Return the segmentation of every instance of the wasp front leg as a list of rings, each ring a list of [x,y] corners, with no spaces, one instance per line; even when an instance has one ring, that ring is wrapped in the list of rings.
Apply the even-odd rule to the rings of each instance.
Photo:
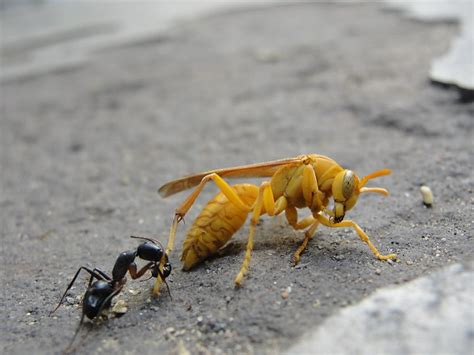
[[[238,195],[228,183],[215,173],[210,174],[205,176],[196,188],[176,210],[174,219],[170,231],[166,253],[169,254],[173,248],[178,223],[183,220],[186,214],[192,206],[199,195],[202,191],[207,182],[211,180],[214,181],[223,194],[235,205],[241,209],[244,210],[250,211],[251,207],[244,203]]]
[[[332,228],[349,227],[354,229],[357,233],[362,241],[364,241],[369,247],[373,253],[378,259],[383,261],[392,260],[397,258],[396,254],[382,255],[374,245],[373,245],[368,236],[361,228],[358,224],[351,220],[346,220],[338,223],[334,223],[326,217],[321,214],[318,214],[314,217],[322,224],[328,227]]]
[[[252,207],[244,202],[233,188],[223,179],[217,173],[212,173],[203,177],[200,183],[195,189],[177,209],[176,209],[174,218],[170,230],[167,247],[165,253],[169,255],[173,248],[178,224],[185,216],[207,183],[212,180],[219,188],[223,195],[225,195],[230,202],[241,210],[248,212]],[[154,295],[158,295],[162,280],[157,277],[153,290]],[[163,261],[160,265],[160,270],[162,270],[164,264]]]

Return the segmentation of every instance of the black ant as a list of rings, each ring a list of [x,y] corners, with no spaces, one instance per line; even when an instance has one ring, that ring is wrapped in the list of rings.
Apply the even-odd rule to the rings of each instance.
[[[61,305],[68,291],[71,289],[81,270],[88,272],[91,276],[89,281],[87,290],[84,295],[82,303],[82,316],[78,327],[70,344],[71,346],[83,322],[85,316],[92,320],[105,309],[110,307],[112,299],[121,292],[127,280],[126,277],[127,271],[133,279],[141,278],[149,269],[151,272],[151,277],[160,277],[167,286],[169,295],[171,296],[170,290],[165,280],[170,274],[172,269],[167,256],[162,247],[158,242],[150,238],[139,237],[131,236],[131,238],[145,240],[145,242],[139,245],[136,250],[122,252],[118,257],[113,268],[111,277],[104,272],[96,268],[91,269],[82,265],[78,270],[62,296],[57,306],[50,314],[54,313]],[[150,262],[137,271],[137,266],[135,262],[136,257]],[[163,262],[162,270],[160,270],[160,264]],[[94,278],[98,280],[93,282]]]

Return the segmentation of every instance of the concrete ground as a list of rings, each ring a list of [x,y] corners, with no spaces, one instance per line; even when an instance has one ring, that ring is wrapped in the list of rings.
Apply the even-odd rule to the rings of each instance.
[[[151,298],[151,282],[130,281],[120,298],[130,306],[126,315],[83,327],[76,346],[77,353],[159,353],[200,354],[281,353],[298,342],[308,328],[318,326],[345,307],[357,303],[381,288],[410,281],[457,262],[470,269],[473,256],[473,103],[458,103],[456,93],[432,86],[427,79],[430,60],[444,52],[457,29],[454,24],[413,22],[373,4],[357,5],[301,4],[226,12],[185,23],[167,33],[145,41],[103,50],[84,66],[1,82],[1,199],[2,281],[0,339],[3,354],[58,353],[69,344],[80,318],[79,298],[85,291],[85,282],[79,281],[65,303],[52,318],[48,315],[78,267],[84,264],[110,271],[118,254],[137,245],[130,235],[154,236],[165,244],[174,209],[185,197],[184,193],[162,200],[155,191],[162,183],[192,172],[313,153],[325,154],[362,175],[388,166],[394,173],[372,183],[390,189],[391,197],[364,196],[347,216],[359,223],[382,253],[397,252],[400,263],[378,262],[353,231],[320,229],[297,268],[291,267],[291,257],[304,236],[281,221],[263,218],[258,228],[250,270],[242,289],[234,289],[233,281],[243,259],[248,227],[243,228],[220,254],[189,273],[180,270],[179,256],[186,229],[216,189],[208,186],[179,230],[176,248],[170,259],[175,268],[169,279],[172,297]],[[419,185],[428,184],[436,197],[433,208],[423,207]]]

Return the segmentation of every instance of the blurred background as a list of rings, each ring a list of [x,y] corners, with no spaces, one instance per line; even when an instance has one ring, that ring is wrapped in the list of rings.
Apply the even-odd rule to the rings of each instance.
[[[64,350],[79,322],[85,282],[79,280],[53,318],[48,315],[79,266],[84,265],[110,271],[119,253],[136,247],[130,235],[152,236],[165,244],[175,208],[186,198],[186,192],[163,200],[156,191],[163,183],[194,172],[290,157],[307,153],[325,154],[361,176],[386,167],[394,173],[372,183],[389,189],[391,197],[363,196],[347,217],[359,223],[382,253],[397,253],[399,262],[385,264],[376,259],[352,230],[320,228],[296,268],[291,265],[291,256],[303,240],[303,232],[292,230],[283,219],[263,218],[257,229],[251,265],[243,289],[235,290],[232,283],[244,256],[248,226],[242,228],[219,255],[187,273],[180,270],[181,245],[190,224],[217,189],[209,183],[179,228],[175,249],[169,257],[174,269],[169,279],[172,297],[151,297],[152,280],[144,282],[130,281],[119,297],[129,305],[125,316],[87,325],[76,350],[80,353],[261,354],[359,354],[372,353],[401,354],[471,354],[474,343],[473,208],[474,204],[473,8],[473,1],[293,2],[271,1],[5,1],[0,1],[0,132],[1,194],[0,198],[2,279],[0,339],[3,354],[54,353]],[[419,186],[429,185],[435,197],[431,208],[424,206]]]
[[[6,78],[70,66],[77,65],[88,59],[89,55],[95,51],[123,43],[143,40],[154,36],[167,30],[174,24],[227,8],[256,7],[272,4],[290,4],[284,1],[272,0],[248,1],[244,0],[209,1],[116,1],[38,0],[3,0],[0,4],[2,15],[2,78]],[[379,1],[385,8],[400,11],[408,17],[424,21],[451,21],[459,23],[460,33],[452,42],[449,50],[440,57],[433,60],[430,75],[435,82],[457,86],[468,91],[474,90],[473,49],[474,26],[472,2],[467,0],[450,1],[446,0],[408,2],[400,0]],[[469,96],[470,92],[461,92]]]

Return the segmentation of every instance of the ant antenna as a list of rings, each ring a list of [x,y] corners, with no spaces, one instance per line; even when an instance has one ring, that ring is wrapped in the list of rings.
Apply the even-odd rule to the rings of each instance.
[[[159,269],[158,267],[158,273],[162,281],[163,281],[167,288],[167,290],[171,300],[173,299],[171,294],[170,289],[163,274],[162,273]]]
[[[149,241],[153,243],[153,244],[157,244],[158,245],[164,250],[163,245],[157,240],[150,238],[146,237],[134,236],[130,236],[130,238],[136,239]]]

